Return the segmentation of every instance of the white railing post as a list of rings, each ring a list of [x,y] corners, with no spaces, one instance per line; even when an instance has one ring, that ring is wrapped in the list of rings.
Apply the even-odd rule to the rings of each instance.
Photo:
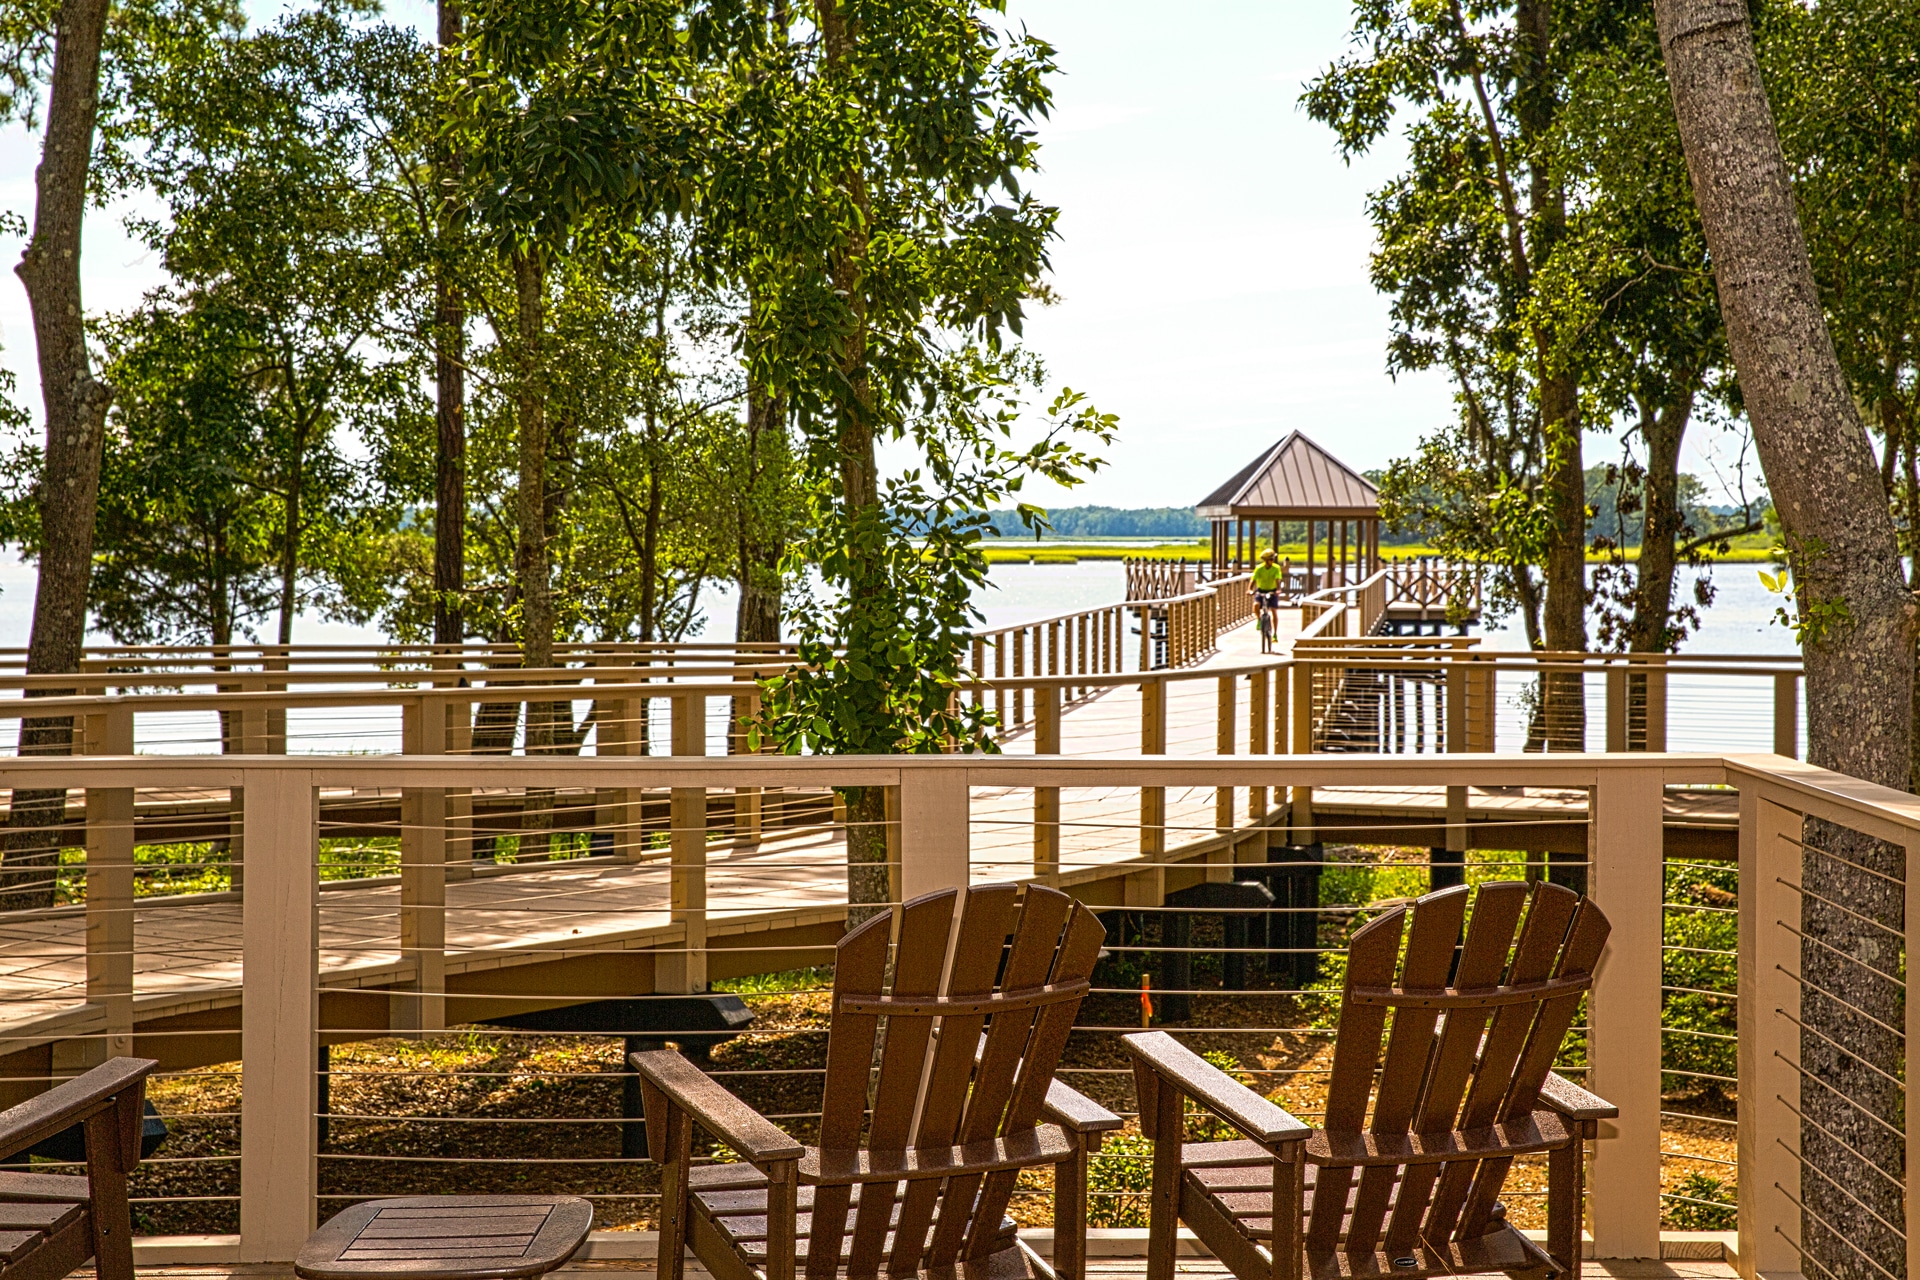
[[[1060,826],[1060,790],[1056,787],[1034,787],[1034,874],[1041,876],[1057,875],[1059,869],[1061,841]],[[1059,686],[1048,684],[1035,687],[1035,720],[1034,751],[1037,756],[1058,756],[1061,746],[1062,693]]]
[[[1589,1001],[1589,1088],[1620,1108],[1619,1119],[1601,1124],[1588,1196],[1595,1258],[1658,1258],[1660,1209],[1661,1005],[1663,858],[1662,772],[1652,768],[1603,768],[1591,795],[1589,831],[1589,894],[1613,925],[1610,939],[1596,974]]]
[[[1906,1252],[1905,1274],[1910,1277],[1920,1276],[1920,1197],[1913,1195],[1912,1180],[1915,1175],[1916,1157],[1914,1128],[1909,1104],[1906,1126],[1905,1165],[1907,1193],[1904,1199]],[[1905,845],[1904,917],[1906,932],[1906,955],[1910,958],[1916,956],[1915,945],[1920,942],[1920,834],[1910,833]],[[1920,1033],[1920,1001],[1910,997],[1905,1001],[1903,1030],[1906,1055],[1904,1078],[1912,1082],[1914,1057],[1912,1047]],[[1908,973],[1911,982],[1911,958]]]
[[[444,790],[433,788],[403,788],[401,798],[400,926],[402,959],[412,969],[409,981],[392,995],[391,1024],[398,1032],[442,1031],[446,1025],[446,807]],[[446,754],[444,703],[425,694],[412,700],[403,710],[403,754],[441,756]]]
[[[902,768],[900,790],[901,846],[901,895],[903,902],[937,890],[967,886],[970,878],[970,823],[968,771],[957,763],[949,765]]]
[[[1254,755],[1268,755],[1271,736],[1269,717],[1271,706],[1269,690],[1269,672],[1265,669],[1257,669],[1250,674],[1248,753]],[[1254,822],[1264,817],[1267,811],[1266,787],[1256,786],[1249,790],[1249,819]]]
[[[317,1186],[317,859],[318,809],[311,774],[300,768],[244,771],[244,820],[249,838],[250,874],[242,899],[243,982],[241,996],[241,1045],[242,1051],[240,1261],[244,1263],[290,1262],[315,1226]]]
[[[656,960],[656,991],[668,993],[703,992],[707,985],[707,794],[704,788],[675,787],[670,789],[670,900],[673,920],[683,926],[684,936],[679,948],[660,953]],[[706,755],[706,700],[704,695],[676,694],[672,696],[671,746],[674,757]]]
[[[1167,731],[1167,681],[1165,676],[1151,676],[1142,679],[1140,686],[1141,703],[1142,755],[1162,755],[1166,753]],[[1166,787],[1147,786],[1140,789],[1140,853],[1155,857],[1165,853]]]
[[[1237,732],[1237,676],[1226,675],[1218,678],[1216,720],[1216,753],[1223,756],[1235,754]],[[1235,789],[1231,787],[1216,787],[1215,824],[1217,833],[1226,834],[1232,832],[1235,822]]]
[[[85,793],[86,847],[86,1000],[104,1013],[103,1039],[75,1041],[84,1067],[96,1066],[110,1057],[133,1054],[133,1002],[135,927],[134,827],[136,794],[132,788],[88,788]],[[103,713],[88,716],[84,737],[88,755],[134,755],[134,721],[131,707],[114,704]]]
[[[1758,785],[1750,779],[1740,787],[1737,990],[1738,1041],[1737,1216],[1739,1235],[1737,1270],[1748,1280],[1799,1272],[1800,1216],[1799,1124],[1800,1085],[1799,986],[1799,941],[1793,927],[1800,918],[1801,814],[1760,796]]]

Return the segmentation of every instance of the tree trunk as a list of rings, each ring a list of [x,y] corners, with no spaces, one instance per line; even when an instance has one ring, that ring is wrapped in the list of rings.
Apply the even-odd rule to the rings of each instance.
[[[1628,627],[1628,652],[1663,653],[1672,649],[1675,636],[1669,624],[1672,612],[1672,592],[1677,563],[1677,546],[1685,523],[1678,502],[1679,456],[1694,396],[1690,391],[1676,402],[1641,411],[1640,433],[1648,449],[1640,553],[1636,568],[1633,611]]]
[[[1585,504],[1584,475],[1577,387],[1571,378],[1555,377],[1541,384],[1541,408],[1547,458],[1546,483],[1553,530],[1547,553],[1543,630],[1544,647],[1550,652],[1583,652],[1586,648]],[[1544,675],[1541,684],[1546,749],[1552,751],[1582,751],[1585,745],[1585,681],[1580,671],[1563,671]]]
[[[1781,520],[1801,618],[1811,763],[1904,790],[1912,782],[1913,616],[1890,517],[1870,446],[1826,327],[1781,149],[1754,51],[1745,0],[1656,0],[1655,8],[1678,124],[1716,280],[1729,344],[1762,464]],[[1802,1067],[1823,1086],[1803,1090],[1802,1157],[1827,1174],[1803,1179],[1802,1245],[1823,1271],[1844,1280],[1875,1274],[1873,1260],[1903,1257],[1904,1245],[1876,1220],[1903,1221],[1900,1187],[1861,1168],[1864,1159],[1900,1177],[1904,1144],[1884,1126],[1902,1121],[1902,1089],[1873,1069],[1904,1076],[1902,1039],[1884,1029],[1902,1024],[1903,850],[1825,824],[1808,823],[1802,871]]]
[[[524,668],[552,667],[553,623],[547,529],[547,432],[544,375],[544,264],[536,248],[517,251],[512,262],[517,298],[516,317],[519,366],[516,387],[518,484],[516,497],[518,582],[521,598],[521,655]],[[546,858],[551,848],[551,789],[528,787],[524,794],[518,862]],[[550,704],[530,700],[526,708],[525,752],[528,756],[549,753],[555,740]]]
[[[45,454],[39,488],[41,531],[34,609],[26,667],[28,674],[78,671],[82,658],[105,417],[113,390],[92,375],[85,337],[81,281],[82,230],[97,113],[99,69],[108,0],[61,0],[56,19],[54,60],[41,162],[37,169],[34,231],[16,271],[28,295],[34,326],[46,424]],[[4,865],[0,867],[0,910],[52,906],[58,853],[53,829],[65,820],[64,789],[12,793]],[[72,751],[73,724],[69,717],[33,717],[21,721],[19,755],[65,755]],[[72,693],[50,688],[39,696]]]
[[[782,582],[779,565],[785,549],[783,537],[759,536],[751,517],[754,500],[764,496],[754,492],[764,474],[763,456],[770,451],[761,447],[783,431],[786,411],[784,400],[771,396],[750,378],[747,392],[748,414],[748,470],[753,486],[740,503],[736,575],[739,588],[736,622],[736,639],[743,643],[777,643],[781,638]]]
[[[870,203],[861,171],[851,168],[840,179],[860,215],[836,250],[830,272],[835,288],[847,299],[853,321],[836,358],[845,389],[838,397],[840,490],[846,514],[849,607],[845,643],[849,654],[883,653],[890,641],[890,620],[881,608],[888,592],[867,589],[869,583],[880,587],[886,571],[878,495],[874,400],[866,357],[867,300],[864,275],[869,246],[866,233]],[[853,928],[886,908],[889,897],[884,791],[877,788],[850,788],[843,791],[847,806],[848,926]],[[854,52],[854,33],[837,0],[817,0],[816,11],[830,69],[842,74]]]
[[[297,611],[297,579],[303,518],[305,431],[304,427],[294,435],[292,464],[289,473],[284,503],[280,573],[281,583],[278,623],[278,643],[283,646],[291,646],[294,619]],[[292,371],[289,363],[288,376],[291,381]]]
[[[1586,649],[1586,512],[1579,390],[1576,378],[1564,369],[1557,350],[1558,337],[1549,326],[1535,324],[1534,344],[1546,492],[1551,525],[1545,568],[1546,592],[1543,614],[1544,646],[1551,652],[1581,652]],[[1553,128],[1558,107],[1553,60],[1553,8],[1546,0],[1521,0],[1514,9],[1518,76],[1514,104],[1528,166],[1529,223],[1527,277],[1548,259],[1565,230],[1565,191],[1550,162],[1547,140]],[[1541,681],[1545,736],[1548,750],[1583,750],[1585,737],[1584,681],[1578,672],[1549,674]]]
[[[553,620],[547,530],[547,433],[544,378],[544,265],[535,249],[515,253],[513,263],[517,300],[518,374],[516,384],[518,490],[516,498],[517,536],[517,576],[521,599],[521,643],[524,666],[540,668],[552,666]],[[530,723],[529,746],[533,746]]]
[[[436,400],[436,461],[434,585],[434,643],[453,646],[464,642],[464,528],[466,512],[465,355],[466,309],[460,282],[450,256],[460,237],[461,215],[455,194],[461,177],[460,155],[450,148],[441,160],[436,188],[438,248],[434,332]],[[458,0],[438,0],[438,41],[443,53],[460,41],[462,18]]]

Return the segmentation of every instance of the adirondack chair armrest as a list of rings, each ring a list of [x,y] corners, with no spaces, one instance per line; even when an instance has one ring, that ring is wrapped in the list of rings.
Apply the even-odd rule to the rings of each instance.
[[[630,1053],[629,1062],[642,1079],[685,1110],[702,1127],[723,1140],[746,1160],[756,1165],[800,1158],[804,1147],[673,1050],[654,1050]]]
[[[1146,1088],[1157,1088],[1160,1081],[1169,1083],[1262,1145],[1304,1141],[1314,1131],[1283,1108],[1236,1081],[1164,1032],[1145,1032],[1122,1037],[1122,1045],[1134,1060],[1137,1086],[1152,1081]],[[1142,1115],[1150,1110],[1145,1088],[1140,1089]]]
[[[1124,1124],[1122,1118],[1091,1100],[1076,1090],[1056,1079],[1050,1085],[1042,1107],[1043,1116],[1069,1132],[1082,1136],[1120,1129]]]
[[[1538,1096],[1540,1103],[1570,1119],[1583,1121],[1616,1118],[1619,1114],[1619,1108],[1555,1073],[1549,1072]]]
[[[108,1103],[118,1101],[130,1119],[122,1127],[130,1130],[130,1145],[123,1142],[122,1167],[131,1170],[139,1155],[139,1132],[146,1077],[160,1065],[154,1060],[121,1057],[113,1059],[16,1106],[0,1113],[0,1157],[14,1155],[102,1110]]]

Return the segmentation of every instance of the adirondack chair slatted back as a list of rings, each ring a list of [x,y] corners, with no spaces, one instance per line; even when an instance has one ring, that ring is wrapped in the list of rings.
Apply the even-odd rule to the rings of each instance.
[[[924,895],[901,908],[891,990],[883,990],[893,921],[877,916],[841,940],[838,951],[820,1134],[823,1163],[834,1151],[949,1148],[1033,1129],[1105,935],[1093,913],[1056,890],[1000,884]],[[1018,1171],[1008,1170],[901,1184],[863,1186],[848,1236],[851,1195],[847,1186],[820,1186],[814,1193],[806,1276],[827,1280],[843,1262],[849,1276],[900,1275],[984,1256],[1003,1246],[998,1231]],[[883,1016],[886,1024],[877,1077],[872,1063]]]
[[[1481,1129],[1531,1113],[1611,928],[1597,906],[1555,885],[1493,882],[1481,885],[1461,942],[1470,893],[1465,886],[1423,898],[1413,912],[1401,907],[1364,926],[1352,939],[1324,1125],[1329,1134],[1403,1135]],[[1499,1226],[1494,1209],[1512,1157],[1361,1168],[1333,1164],[1319,1170],[1305,1236],[1309,1248],[1360,1253],[1411,1249],[1420,1241],[1475,1240]],[[1393,1010],[1391,1031],[1381,1049],[1389,1009]],[[1368,1115],[1377,1070],[1379,1084]]]

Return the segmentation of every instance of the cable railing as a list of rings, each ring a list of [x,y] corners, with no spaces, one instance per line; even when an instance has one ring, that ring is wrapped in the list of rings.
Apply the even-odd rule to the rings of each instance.
[[[1738,1226],[1741,1257],[1757,1270],[1847,1275],[1856,1251],[1884,1261],[1904,1249],[1905,865],[1920,841],[1920,801],[1768,755],[1576,754],[1274,755],[1274,669],[1265,670],[1264,703],[1245,696],[1258,672],[1235,676],[1231,715],[1217,716],[1221,677],[1154,673],[1168,733],[1203,752],[856,758],[733,756],[81,757],[0,762],[0,788],[74,790],[84,802],[84,843],[62,854],[62,906],[0,915],[0,1085],[19,1098],[114,1051],[161,1058],[152,1095],[172,1132],[135,1184],[144,1259],[178,1256],[167,1237],[214,1237],[225,1261],[285,1259],[315,1221],[358,1198],[456,1189],[572,1191],[593,1196],[602,1225],[646,1227],[658,1188],[623,1069],[626,1048],[673,1041],[802,1141],[817,1117],[831,948],[847,921],[848,812],[830,800],[836,788],[885,787],[886,908],[936,887],[1005,880],[1059,884],[1104,913],[1109,950],[1062,1068],[1069,1082],[1125,1115],[1134,1102],[1113,1038],[1148,1016],[1309,1120],[1323,1095],[1345,938],[1380,907],[1449,883],[1546,879],[1590,892],[1615,924],[1607,960],[1559,1066],[1622,1108],[1618,1125],[1594,1144],[1587,1216],[1595,1257],[1658,1257],[1661,1229]],[[1096,1158],[1093,1219],[1113,1229],[1141,1224],[1144,1147],[1130,1127]],[[1674,852],[1672,798],[1693,789],[1737,798],[1727,858]],[[181,790],[212,796],[233,821],[220,839],[140,829],[135,812]],[[481,855],[445,806],[458,793],[539,798]],[[589,825],[561,797],[662,797],[658,816],[601,806]],[[1519,1226],[1544,1213],[1524,1164],[1505,1197]],[[328,794],[394,794],[394,807],[335,819]],[[213,891],[145,894],[160,874],[203,877]],[[1386,793],[1427,798],[1420,813],[1367,805]],[[812,806],[769,820],[769,796],[808,796]],[[732,690],[677,693],[725,714]],[[743,796],[764,802],[757,831],[737,821]]]

